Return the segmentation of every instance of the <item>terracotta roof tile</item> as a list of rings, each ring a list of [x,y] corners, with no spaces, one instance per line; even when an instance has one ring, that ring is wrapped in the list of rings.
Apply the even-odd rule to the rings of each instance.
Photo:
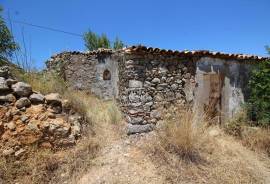
[[[229,59],[233,59],[243,61],[243,60],[258,61],[264,61],[270,59],[270,58],[266,57],[262,57],[254,55],[244,54],[233,54],[220,52],[216,52],[205,50],[194,50],[190,51],[186,50],[180,51],[174,50],[176,51],[163,49],[158,48],[148,47],[140,45],[138,46],[132,46],[124,49],[126,53],[127,52],[132,53],[132,52],[136,52],[140,53],[141,52],[145,52],[163,55],[180,56],[190,56],[209,57],[222,58]]]
[[[255,61],[255,62],[268,60],[270,58],[266,57],[262,57],[254,55],[244,54],[235,54],[219,52],[215,52],[207,50],[191,50],[193,51],[185,50],[180,51],[178,50],[169,50],[151,47],[149,47],[138,45],[140,46],[133,46],[125,48],[115,51],[111,49],[106,49],[102,48],[94,51],[81,52],[77,51],[65,51],[58,54],[52,56],[51,58],[59,57],[63,57],[66,55],[71,55],[69,54],[76,55],[85,55],[89,56],[92,55],[107,54],[111,54],[117,52],[136,53],[140,53],[142,54],[147,53],[161,55],[166,56],[187,57],[210,57],[228,59],[233,59],[241,61]]]

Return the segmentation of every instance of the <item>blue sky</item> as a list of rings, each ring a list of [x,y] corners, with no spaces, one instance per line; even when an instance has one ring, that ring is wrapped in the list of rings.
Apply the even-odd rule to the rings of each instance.
[[[97,33],[106,33],[112,41],[117,35],[128,45],[138,44],[169,49],[181,50],[185,49],[192,50],[202,49],[206,50],[221,51],[231,53],[239,53],[254,54],[262,56],[266,56],[265,45],[270,45],[270,0],[162,0],[138,0],[134,1],[124,0],[28,0],[0,0],[0,4],[5,8],[4,17],[8,18],[8,11],[12,20],[17,20],[39,25],[76,33],[82,34],[90,28]],[[22,45],[22,31],[23,33],[28,53],[32,58],[36,67],[40,68],[44,67],[44,61],[48,59],[52,54],[58,53],[64,50],[77,50],[81,51],[85,50],[84,43],[82,38],[32,27],[12,22],[12,26],[14,35],[17,42]]]

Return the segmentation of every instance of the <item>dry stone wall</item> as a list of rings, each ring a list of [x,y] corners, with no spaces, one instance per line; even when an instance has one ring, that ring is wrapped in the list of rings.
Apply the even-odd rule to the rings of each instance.
[[[134,54],[126,54],[122,61],[119,64],[119,71],[121,74],[119,77],[120,104],[122,105],[123,112],[125,113],[128,124],[128,134],[147,132],[152,131],[159,119],[160,121],[162,110],[172,104],[181,104],[192,103],[193,95],[193,91],[196,85],[194,75],[195,77],[195,64],[191,58],[162,57],[158,55],[154,55],[148,54],[140,55]]]
[[[93,53],[67,52],[57,55],[47,62],[47,67],[61,74],[64,78],[74,89],[83,90],[88,90],[96,94],[104,99],[110,99],[114,98],[118,101],[124,115],[128,123],[128,134],[140,133],[152,131],[157,123],[161,118],[161,112],[172,104],[192,104],[194,99],[195,79],[195,75],[196,65],[194,57],[162,56],[158,54],[136,53],[137,52],[129,53],[123,50],[119,52]],[[109,71],[110,76],[109,80],[104,79],[105,71]]]
[[[227,54],[218,52],[202,51],[184,51],[180,52],[155,48],[147,48],[143,46],[136,46],[116,51],[102,49],[97,51],[85,53],[77,52],[67,52],[59,54],[51,58],[47,63],[48,68],[56,71],[61,74],[70,83],[73,88],[81,90],[88,90],[104,99],[116,99],[119,103],[128,123],[128,134],[147,132],[153,130],[156,124],[161,118],[161,114],[163,110],[168,108],[171,104],[185,105],[189,104],[205,113],[207,111],[212,111],[214,116],[218,117],[220,122],[227,117],[232,117],[244,102],[247,95],[246,86],[249,74],[250,65],[265,59],[257,56],[244,55],[238,54]]]
[[[56,71],[59,74],[68,82],[71,87],[78,90],[86,90],[91,92],[104,99],[110,99],[118,97],[118,65],[116,61],[118,60],[118,55],[109,51],[105,51],[107,52],[95,53],[67,52],[62,53],[52,57],[51,59],[46,62],[48,69]]]

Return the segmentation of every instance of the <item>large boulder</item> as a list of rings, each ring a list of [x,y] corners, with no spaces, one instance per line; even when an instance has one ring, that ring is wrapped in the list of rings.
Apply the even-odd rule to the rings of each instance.
[[[10,78],[6,79],[6,82],[9,87],[13,86],[12,85],[17,83],[18,81],[14,79]]]
[[[23,82],[19,82],[17,83],[12,85],[12,88],[15,93],[16,94],[21,97],[28,97],[32,92],[32,87],[28,84]]]
[[[6,82],[5,78],[1,77],[0,78],[0,92],[9,90],[9,88]]]
[[[31,95],[30,96],[29,98],[32,103],[36,104],[40,103],[44,103],[45,99],[45,98],[42,94],[38,93],[35,93]]]
[[[70,101],[66,99],[65,99],[63,100],[62,101],[62,109],[64,112],[68,114],[71,109],[72,109]]]
[[[71,135],[75,137],[81,136],[80,135],[82,127],[81,125],[82,117],[76,114],[75,115],[71,115],[68,117],[68,121],[71,126]]]
[[[16,97],[12,94],[7,94],[9,95],[0,96],[0,102],[10,102],[11,103],[16,101]]]
[[[9,74],[9,70],[8,66],[3,66],[1,67],[0,68],[0,77],[7,78]]]
[[[61,96],[57,93],[51,93],[47,95],[46,94],[45,98],[48,104],[61,104]]]
[[[31,105],[31,103],[29,99],[25,97],[23,97],[18,100],[17,101],[15,104],[15,106],[19,109],[25,107],[27,107]]]
[[[55,119],[48,122],[48,131],[50,134],[60,138],[61,137],[67,137],[70,132],[71,127],[70,126],[69,124],[64,123],[64,120],[62,119]]]

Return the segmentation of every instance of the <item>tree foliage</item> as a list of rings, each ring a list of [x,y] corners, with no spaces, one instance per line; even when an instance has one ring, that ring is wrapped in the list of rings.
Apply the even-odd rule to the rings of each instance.
[[[103,33],[98,39],[98,44],[99,42],[98,47],[101,48],[111,48],[111,45],[109,40],[107,36]]]
[[[1,14],[3,10],[3,9],[0,5],[0,57],[3,58],[8,57],[6,56],[11,56],[12,52],[16,50],[18,47],[16,43],[14,42],[13,37],[10,31],[6,25],[6,23],[3,18]]]
[[[107,49],[111,48],[117,50],[115,49],[120,49],[124,47],[124,45],[122,41],[118,38],[117,37],[113,43],[111,43],[111,42],[108,38],[106,34],[102,33],[104,34],[99,35],[95,33],[90,30],[84,33],[84,37],[85,47],[89,50],[91,51],[96,50],[99,48],[107,48]],[[112,46],[113,44],[113,48]]]
[[[251,92],[249,101],[248,105],[249,113],[251,119],[256,121],[258,125],[270,125],[270,60],[268,60],[260,63],[253,68],[251,72],[251,77],[249,83],[250,92]],[[270,50],[268,46],[266,49],[270,55]]]
[[[121,49],[124,47],[124,44],[117,36],[116,39],[115,39],[113,48],[116,50]]]

